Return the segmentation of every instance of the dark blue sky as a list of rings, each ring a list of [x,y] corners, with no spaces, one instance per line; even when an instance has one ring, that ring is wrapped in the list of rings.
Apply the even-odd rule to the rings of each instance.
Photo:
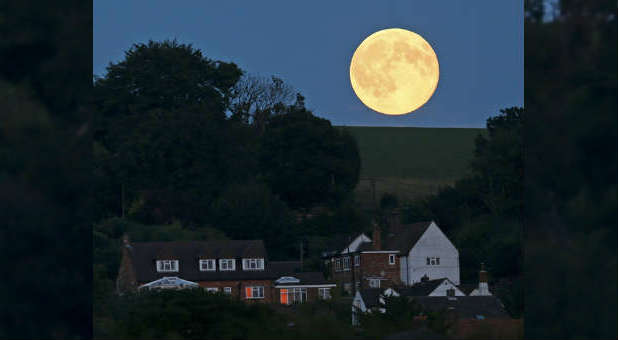
[[[133,43],[176,38],[179,42],[190,43],[211,59],[236,62],[246,72],[267,76],[275,74],[306,96],[306,106],[319,116],[327,118],[336,125],[447,127],[484,127],[487,118],[497,114],[500,108],[523,105],[523,1],[511,0],[458,1],[448,0],[395,1],[135,1],[94,1],[93,73],[102,76],[108,63],[120,61]],[[353,53],[362,40],[376,31],[393,27],[408,29],[421,35],[431,44],[440,61],[440,78],[438,87],[430,101],[417,111],[403,116],[385,116],[366,108],[355,95],[349,82],[349,64]]]

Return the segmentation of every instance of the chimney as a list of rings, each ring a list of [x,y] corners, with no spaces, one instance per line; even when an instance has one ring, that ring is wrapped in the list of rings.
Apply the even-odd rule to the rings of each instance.
[[[377,250],[381,250],[381,234],[379,226],[374,221],[374,227],[372,236],[373,242],[373,249],[377,251]]]
[[[481,263],[481,269],[479,273],[479,278],[478,295],[483,296],[488,296],[493,295],[489,292],[488,285],[488,275],[487,271],[485,271],[484,267],[484,263]]]

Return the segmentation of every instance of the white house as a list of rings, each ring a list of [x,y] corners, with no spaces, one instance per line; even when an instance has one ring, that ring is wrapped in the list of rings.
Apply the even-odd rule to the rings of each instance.
[[[458,251],[445,234],[440,229],[434,221],[413,224],[410,228],[403,229],[400,235],[393,234],[388,236],[387,243],[389,243],[388,238],[394,238],[395,243],[401,243],[401,240],[408,241],[408,244],[399,246],[400,268],[401,282],[407,285],[411,285],[421,282],[422,277],[427,277],[429,280],[443,278],[447,278],[455,285],[460,285],[459,255]]]

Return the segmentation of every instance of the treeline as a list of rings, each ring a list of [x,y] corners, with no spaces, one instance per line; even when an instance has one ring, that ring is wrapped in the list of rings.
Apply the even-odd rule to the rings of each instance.
[[[94,237],[95,285],[101,294],[113,285],[119,262],[119,239],[125,232],[135,241],[198,239],[263,239],[271,260],[297,259],[303,245],[307,268],[319,269],[319,244],[334,233],[358,230],[368,225],[368,217],[354,206],[352,192],[359,179],[360,160],[356,141],[347,132],[334,128],[328,120],[316,117],[305,106],[303,96],[277,77],[262,77],[249,74],[232,63],[211,60],[191,46],[174,40],[132,45],[121,62],[109,64],[105,76],[95,77],[91,107],[94,113],[93,149],[94,161]],[[305,217],[317,206],[326,212],[313,219]]]
[[[411,223],[428,220],[435,220],[443,231],[449,235],[459,251],[461,274],[461,281],[465,283],[477,283],[480,264],[484,263],[490,275],[492,286],[512,316],[521,317],[523,310],[522,272],[523,204],[523,144],[522,127],[525,116],[524,108],[513,107],[501,110],[501,114],[487,120],[487,136],[479,135],[475,142],[475,152],[469,167],[469,172],[453,185],[442,189],[434,195],[402,205],[402,222]],[[381,201],[382,207],[394,207],[398,202],[391,197],[384,196]]]

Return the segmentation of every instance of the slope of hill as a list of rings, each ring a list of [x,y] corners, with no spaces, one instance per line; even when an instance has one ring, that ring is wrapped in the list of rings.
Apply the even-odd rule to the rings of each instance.
[[[427,195],[436,192],[440,187],[451,184],[465,174],[474,151],[474,141],[477,135],[485,133],[486,129],[460,128],[426,128],[404,127],[340,127],[347,130],[356,138],[359,148],[361,159],[361,180],[356,190],[356,196],[358,201],[365,205],[372,204],[375,185],[375,197],[378,201],[382,194],[386,192],[394,193],[403,201]]]

